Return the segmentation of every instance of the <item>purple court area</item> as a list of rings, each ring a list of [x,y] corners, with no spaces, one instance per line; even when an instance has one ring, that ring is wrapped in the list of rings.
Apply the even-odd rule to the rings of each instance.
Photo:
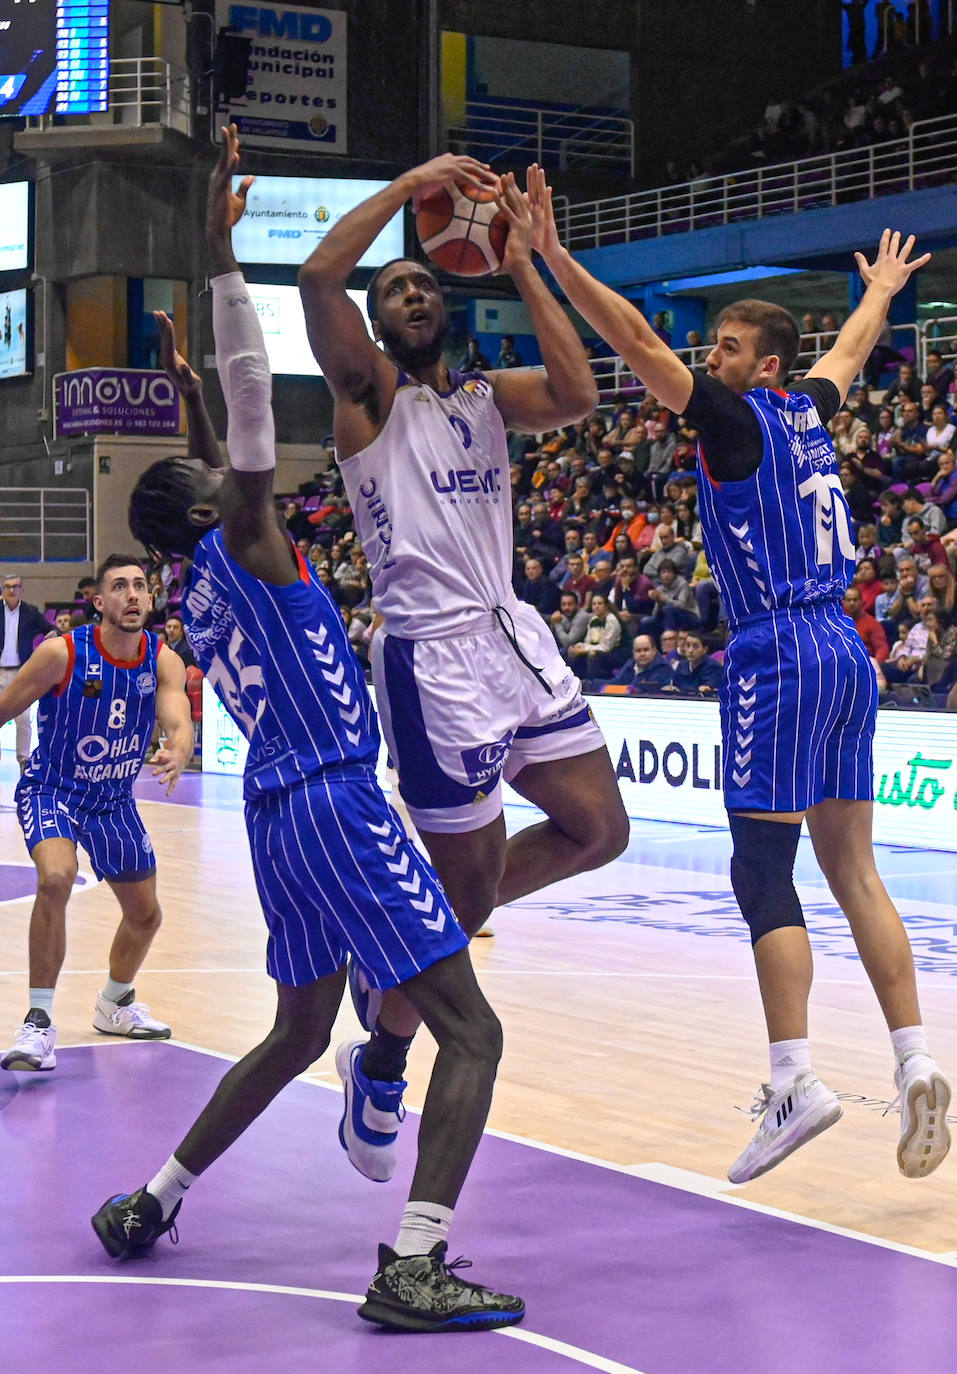
[[[171,1043],[66,1048],[53,1075],[2,1075],[0,1127],[4,1182],[0,1224],[0,1346],[4,1368],[34,1368],[56,1374],[99,1374],[119,1363],[159,1374],[249,1374],[386,1371],[390,1374],[528,1374],[586,1368],[647,1374],[904,1374],[952,1374],[957,1336],[957,1273],[947,1266],[491,1136],[484,1140],[454,1222],[452,1252],[475,1259],[475,1277],[523,1295],[529,1307],[522,1341],[497,1333],[437,1336],[388,1335],[359,1321],[349,1295],[362,1295],[373,1272],[377,1241],[392,1241],[411,1175],[417,1117],[405,1122],[399,1171],[390,1185],[371,1185],[351,1169],[336,1140],[339,1094],[297,1081],[194,1188],[183,1209],[178,1247],[164,1237],[145,1259],[120,1264],[109,1260],[90,1229],[89,1216],[110,1194],[140,1186],[167,1157],[229,1064]],[[263,1285],[310,1292],[265,1292]]]

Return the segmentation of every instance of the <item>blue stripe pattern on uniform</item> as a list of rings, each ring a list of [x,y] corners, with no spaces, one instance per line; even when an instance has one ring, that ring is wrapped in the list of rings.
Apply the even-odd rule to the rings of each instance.
[[[199,542],[183,605],[187,637],[208,680],[250,744],[243,790],[247,799],[301,783],[332,767],[374,765],[378,747],[378,726],[362,672],[338,608],[311,568],[300,559],[300,579],[283,587],[267,583],[248,574],[226,553],[218,527]]]

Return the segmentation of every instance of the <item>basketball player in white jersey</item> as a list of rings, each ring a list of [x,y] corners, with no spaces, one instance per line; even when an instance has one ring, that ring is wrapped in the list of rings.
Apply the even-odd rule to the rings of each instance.
[[[533,216],[513,177],[500,178],[471,157],[445,154],[405,173],[336,223],[304,265],[299,279],[310,342],[335,397],[335,448],[371,574],[375,606],[384,621],[372,644],[373,674],[384,735],[398,770],[402,794],[463,928],[474,935],[496,906],[614,859],[628,843],[628,822],[604,740],[542,617],[516,599],[511,587],[512,539],[506,428],[536,433],[583,419],[598,401],[594,377],[578,335],[533,264]],[[441,290],[432,270],[413,260],[395,260],[377,270],[367,297],[378,348],[345,288],[351,273],[382,229],[410,198],[455,183],[496,193],[510,225],[503,267],[517,286],[539,339],[545,367],[451,373],[441,353],[449,327]],[[398,992],[387,993],[360,1066],[373,1079],[399,1080],[418,1019]],[[503,777],[548,818],[506,840],[500,784]]]

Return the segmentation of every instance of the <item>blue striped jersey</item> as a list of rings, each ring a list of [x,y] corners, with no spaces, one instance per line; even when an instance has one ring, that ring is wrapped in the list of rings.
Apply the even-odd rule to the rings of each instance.
[[[120,801],[129,799],[152,735],[156,713],[158,639],[151,632],[142,632],[137,659],[127,662],[113,659],[102,646],[100,625],[85,624],[64,636],[69,653],[68,669],[59,685],[39,699],[37,721],[38,744],[24,773],[23,784],[52,788],[70,794],[71,803],[93,811],[107,811]]]
[[[699,513],[708,565],[718,586],[732,626],[783,609],[837,601],[842,597],[855,568],[855,550],[848,507],[843,493],[833,446],[810,395],[758,388],[743,397],[757,417],[763,439],[763,458],[754,475],[741,481],[718,483],[709,473],[705,445],[699,445]]]
[[[378,753],[378,726],[359,662],[352,649],[340,611],[309,565],[299,558],[300,580],[283,587],[266,583],[246,572],[226,552],[219,527],[199,540],[183,604],[186,632],[194,653],[211,686],[250,743],[243,790],[247,799],[293,786],[333,768],[354,765],[373,767]]]

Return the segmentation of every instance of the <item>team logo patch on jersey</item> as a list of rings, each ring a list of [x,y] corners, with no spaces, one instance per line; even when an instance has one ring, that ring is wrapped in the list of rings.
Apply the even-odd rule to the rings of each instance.
[[[513,737],[513,732],[509,731],[502,739],[478,746],[462,750],[461,756],[468,780],[470,785],[479,785],[496,778],[503,766]]]
[[[139,674],[134,681],[137,689],[142,696],[150,695],[156,690],[156,680],[151,672],[146,671]]]
[[[481,397],[485,397],[491,394],[492,388],[490,383],[484,377],[472,377],[463,383],[462,388],[466,393]]]
[[[84,698],[98,698],[101,696],[103,683],[101,678],[97,677],[84,680],[82,688],[82,694]]]

